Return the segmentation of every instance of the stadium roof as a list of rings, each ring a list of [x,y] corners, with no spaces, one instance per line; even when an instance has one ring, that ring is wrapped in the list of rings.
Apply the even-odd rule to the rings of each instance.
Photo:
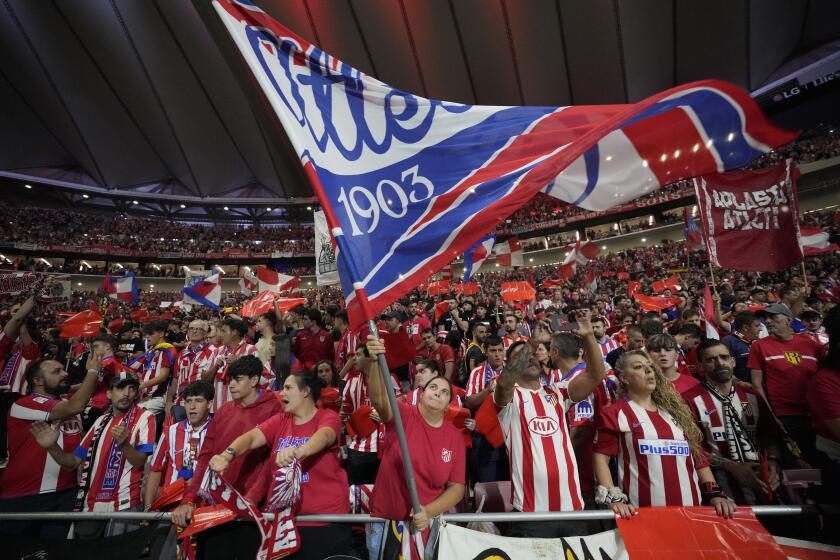
[[[150,211],[166,206],[170,215],[187,214],[209,204],[262,205],[311,202],[311,192],[290,147],[206,0],[4,0],[0,8],[0,170],[5,190],[25,182],[51,185],[73,204],[130,206],[136,198]],[[394,86],[427,97],[491,105],[575,105],[634,102],[663,89],[697,79],[722,78],[754,91],[797,55],[840,38],[840,3],[830,0],[789,1],[711,0],[696,1],[654,0],[257,0],[258,4],[284,25],[346,62]]]

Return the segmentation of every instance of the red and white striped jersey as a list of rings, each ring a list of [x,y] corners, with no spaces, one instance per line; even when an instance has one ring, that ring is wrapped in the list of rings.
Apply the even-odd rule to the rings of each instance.
[[[512,486],[513,507],[520,511],[574,511],[583,509],[576,459],[566,420],[566,412],[572,404],[567,391],[567,384],[542,386],[537,391],[515,386],[512,401],[502,408],[497,406],[498,418],[502,429],[510,463]]]
[[[215,396],[212,410],[218,410],[226,403],[233,400],[228,388],[228,384],[227,371],[230,364],[225,364],[217,369],[214,382]],[[220,363],[223,358],[230,356],[235,359],[244,356],[249,355],[258,356],[258,352],[255,346],[242,340],[235,348],[231,349],[226,346],[220,346],[212,357],[211,366],[218,361]]]
[[[597,340],[595,341],[598,343],[603,359],[606,360],[606,356],[612,351],[619,347],[619,343],[615,340],[610,337],[605,335],[603,339]]]
[[[342,405],[341,409],[343,414],[349,415],[358,408],[362,406],[372,406],[369,398],[367,385],[363,373],[354,370],[347,378],[342,397]],[[380,442],[380,438],[384,438],[384,425],[380,424],[377,430],[364,437],[347,435],[347,444],[350,449],[362,452],[377,452]],[[399,380],[391,373],[396,395],[399,399],[401,395]]]
[[[471,371],[467,384],[466,393],[467,397],[477,394],[484,390],[492,379],[496,378],[501,373],[503,366],[495,370],[490,366],[488,361],[486,361]]]
[[[199,358],[203,356],[208,357],[204,352],[208,345],[204,341],[194,346],[189,344],[180,351],[175,360],[175,366],[172,374],[173,378],[173,382],[177,384],[175,394],[173,398],[173,403],[177,405],[182,405],[182,394],[184,389],[190,384],[200,379],[199,370],[196,363]]]
[[[359,339],[358,335],[348,328],[344,332],[339,339],[336,352],[334,356],[334,365],[339,372],[344,367],[348,359],[355,354]]]
[[[745,449],[742,445],[740,453],[737,447],[738,443],[732,440],[732,430],[728,435],[724,421],[725,415],[722,401],[714,396],[704,384],[698,384],[682,394],[703,434],[703,448],[708,452],[715,451],[723,457],[731,460],[756,462],[760,459],[756,449]],[[765,434],[777,432],[777,428],[768,405],[755,391],[752,387],[740,384],[734,384],[731,399],[733,407],[750,441],[757,445],[757,435],[760,430]]]
[[[0,371],[0,386],[10,386],[9,392],[24,394],[26,393],[28,386],[25,376],[26,370],[30,363],[40,358],[41,354],[39,347],[33,341],[21,347],[11,347],[9,354]]]
[[[526,341],[530,339],[526,336],[520,335],[517,332],[514,336],[506,335],[502,337],[504,348],[506,351],[514,342],[521,341]]]
[[[632,504],[639,506],[701,506],[699,481],[690,447],[683,432],[667,411],[648,411],[625,397],[604,410],[599,417],[595,452],[618,457],[618,477],[620,485]]]
[[[169,369],[169,376],[167,380],[162,383],[142,389],[140,395],[140,401],[155,397],[164,396],[172,379],[172,369],[175,362],[176,353],[174,346],[168,343],[161,343],[152,349],[125,365],[130,368],[139,373],[140,383],[149,381],[157,377],[163,369]]]
[[[151,471],[164,473],[162,479],[164,487],[173,483],[179,478],[191,479],[196,467],[199,453],[204,442],[210,420],[208,418],[203,424],[195,428],[186,420],[170,425],[157,444],[150,466]]]
[[[129,444],[142,453],[153,454],[155,441],[155,419],[153,414],[136,405],[124,415],[116,416],[103,415],[99,417],[73,453],[83,461],[92,452],[92,472],[90,478],[90,484],[85,500],[84,511],[122,511],[142,505],[141,489],[145,464],[135,468],[128,462],[119,446],[116,445],[111,435],[111,428],[121,424],[129,429]],[[103,424],[107,418],[108,423],[101,428],[97,449],[90,449],[98,426]]]
[[[0,498],[9,498],[35,495],[65,490],[77,486],[77,472],[61,468],[51,457],[48,452],[37,443],[29,431],[34,421],[48,421],[50,411],[62,401],[53,397],[33,393],[17,400],[11,407],[8,418],[8,440],[9,462],[5,469],[0,470]],[[82,438],[82,423],[78,414],[61,421],[52,422],[53,426],[59,430],[58,446],[65,452],[71,453],[75,450]]]

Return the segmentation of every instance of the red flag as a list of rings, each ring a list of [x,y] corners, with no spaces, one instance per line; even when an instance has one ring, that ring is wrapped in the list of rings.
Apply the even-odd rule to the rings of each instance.
[[[139,309],[131,310],[130,317],[132,321],[143,322],[147,321],[149,317],[149,311],[145,308],[137,308]]]
[[[559,275],[562,280],[566,280],[570,279],[575,275],[576,269],[576,262],[569,262],[567,263],[561,263],[558,268]]]
[[[653,282],[652,287],[653,291],[657,293],[662,293],[665,289],[669,289],[673,292],[677,291],[681,286],[680,280],[674,277],[670,277],[670,278]]]
[[[430,282],[427,287],[428,295],[448,295],[450,292],[450,282],[447,278],[443,280],[436,281],[434,282]]]
[[[386,351],[385,353],[387,364],[390,370],[404,365],[408,363],[414,358],[416,351],[415,345],[413,344],[405,331],[401,330],[395,333],[385,332],[379,334],[385,344]]]
[[[244,317],[253,317],[272,311],[277,293],[272,291],[267,290],[262,292],[261,292],[256,296],[246,301],[243,305],[240,314]],[[295,298],[299,300],[304,298]]]
[[[69,317],[61,326],[60,336],[66,338],[81,336],[94,336],[98,334],[104,317],[96,311],[86,310]]]
[[[456,293],[461,293],[464,295],[472,295],[476,294],[480,292],[480,288],[476,282],[470,281],[471,282],[457,284],[454,286]]]
[[[646,560],[670,560],[674,558],[702,559],[707,558],[734,558],[752,560],[783,560],[788,558],[773,538],[755,517],[750,508],[739,508],[731,519],[724,519],[716,515],[712,507],[641,507],[635,516],[628,520],[617,518],[618,527],[625,547],[630,558]]]
[[[150,508],[151,511],[168,511],[175,508],[179,503],[183,496],[185,488],[185,479],[179,477],[174,483],[167,485],[162,488],[158,497],[152,504]]]
[[[479,408],[475,415],[476,430],[480,432],[494,448],[498,447],[504,444],[504,437],[501,425],[498,419],[498,413],[494,402],[492,396],[488,396]]]
[[[626,271],[622,271],[617,273],[617,279],[622,280],[628,280],[630,277],[629,273],[625,272]]]
[[[712,263],[723,268],[747,271],[776,271],[788,268],[804,259],[798,236],[798,207],[796,180],[799,174],[798,169],[788,160],[785,164],[765,169],[733,172],[694,179],[707,250]]]
[[[115,333],[119,331],[125,323],[125,319],[123,317],[119,317],[109,322],[107,326],[108,332]]]
[[[445,313],[449,311],[449,302],[447,301],[436,303],[434,311],[434,318],[436,324],[441,316]]]
[[[639,281],[629,281],[627,282],[628,290],[628,296],[632,298],[633,298],[636,293],[639,289],[641,284]]]
[[[563,288],[563,279],[562,277],[559,279],[549,278],[542,281],[541,286],[544,289],[548,289]]]
[[[528,301],[534,298],[536,291],[527,281],[518,281],[516,282],[503,282],[501,285],[501,292],[502,298],[506,301]]]
[[[678,304],[682,302],[682,299],[678,297],[663,297],[649,296],[641,294],[635,294],[634,298],[643,311],[651,311],[662,310],[677,306]]]

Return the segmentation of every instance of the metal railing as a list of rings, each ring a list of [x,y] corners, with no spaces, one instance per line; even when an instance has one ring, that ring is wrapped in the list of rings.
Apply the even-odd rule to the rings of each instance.
[[[557,512],[464,513],[445,514],[441,517],[448,522],[469,522],[476,521],[499,522],[577,520],[610,520],[615,518],[615,514],[608,510],[593,510],[591,511]],[[71,520],[75,521],[90,520],[104,521],[113,519],[123,521],[133,520],[146,521],[169,521],[171,514],[163,512],[24,512],[12,513],[0,513],[0,521],[57,520]],[[751,506],[753,514],[761,516],[836,514],[840,513],[840,506],[806,506]],[[378,518],[365,514],[324,514],[296,516],[297,522],[346,523],[368,523],[386,522],[386,519]],[[268,518],[274,514],[263,514]]]

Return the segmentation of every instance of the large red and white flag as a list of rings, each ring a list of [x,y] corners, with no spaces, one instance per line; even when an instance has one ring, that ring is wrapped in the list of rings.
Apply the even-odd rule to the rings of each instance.
[[[519,267],[524,266],[524,260],[522,251],[517,237],[510,237],[504,241],[499,242],[495,245],[496,263],[502,266],[511,267]]]
[[[259,286],[259,282],[255,275],[250,272],[243,272],[239,280],[239,285],[241,293],[247,296],[251,296],[253,293],[257,292]]]
[[[566,246],[565,250],[568,251],[567,255],[562,264],[568,264],[572,263],[579,264],[585,264],[597,257],[597,256],[600,251],[596,243],[587,239],[582,242],[578,239],[574,246]]]
[[[747,271],[776,271],[791,267],[804,259],[799,242],[798,205],[796,182],[799,172],[794,164],[789,160],[783,164],[765,169],[733,172],[696,178],[694,182],[707,250],[712,263],[723,268]]]
[[[680,85],[634,104],[568,107],[482,106],[429,99],[396,89],[338,60],[275,21],[251,1],[213,0],[212,4],[255,79],[241,84],[248,89],[256,83],[288,136],[324,212],[337,249],[338,269],[352,328],[356,328],[433,275],[541,191],[589,210],[605,210],[681,179],[739,168],[775,147],[792,141],[796,135],[772,126],[746,92],[726,82],[706,81]]]
[[[829,238],[829,233],[822,228],[817,226],[800,226],[800,245],[805,256],[809,256],[827,252],[837,251],[840,250],[840,246],[834,243],[830,243]]]
[[[258,282],[258,292],[268,291],[277,292],[292,290],[300,286],[301,281],[299,276],[291,276],[283,274],[268,268],[265,266],[261,265],[256,267],[255,272],[255,276]]]

